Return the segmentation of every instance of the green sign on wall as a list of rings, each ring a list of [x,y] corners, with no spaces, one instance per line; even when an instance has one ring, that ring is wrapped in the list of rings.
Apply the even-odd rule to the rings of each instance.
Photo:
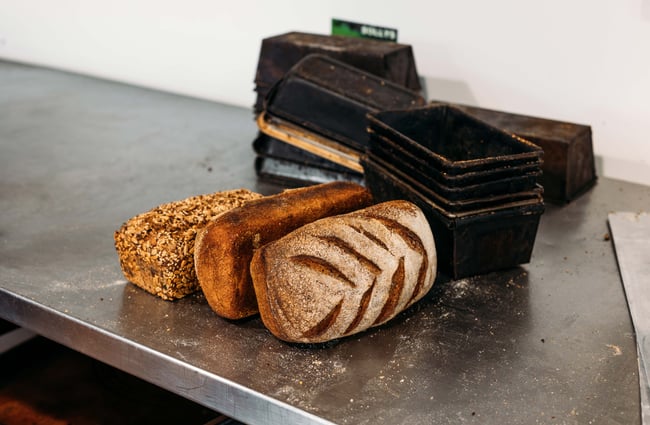
[[[342,20],[333,18],[332,21],[331,31],[332,35],[336,35],[353,37],[370,38],[387,41],[397,42],[398,33],[397,29],[359,23]]]

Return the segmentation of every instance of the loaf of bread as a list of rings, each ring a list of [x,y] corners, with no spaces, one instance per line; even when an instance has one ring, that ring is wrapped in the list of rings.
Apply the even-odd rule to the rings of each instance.
[[[291,342],[310,343],[323,342],[360,332],[374,326],[383,324],[424,296],[432,286],[435,278],[437,259],[433,235],[424,214],[416,205],[406,201],[390,201],[347,214],[323,219],[306,225],[278,240],[257,249],[251,263],[251,273],[263,323],[277,338]]]
[[[353,211],[370,205],[372,201],[370,193],[360,185],[347,182],[333,182],[303,188],[287,190],[278,194],[249,202],[246,206],[234,209],[220,216],[199,232],[196,239],[194,255],[196,272],[201,288],[211,307],[219,316],[231,319],[240,319],[258,313],[257,303],[250,275],[250,263],[254,250],[285,235],[301,226],[321,218]]]
[[[171,300],[181,298],[200,289],[195,273],[193,255],[196,231],[224,212],[243,205],[249,201],[263,196],[245,189],[240,189],[190,197],[183,200],[164,204],[128,220],[114,234],[115,245],[119,258],[122,271],[129,281],[145,290],[166,300]]]

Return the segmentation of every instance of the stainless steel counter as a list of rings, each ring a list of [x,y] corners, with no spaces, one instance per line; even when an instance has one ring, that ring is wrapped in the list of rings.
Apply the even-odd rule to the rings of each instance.
[[[256,133],[251,110],[218,104],[50,70],[0,61],[0,316],[81,352],[242,421],[269,424],[339,423],[343,424],[414,423],[628,423],[640,423],[638,371],[634,336],[607,226],[607,213],[613,210],[642,210],[650,206],[650,188],[606,179],[572,204],[561,207],[549,205],[541,223],[531,263],[516,269],[458,281],[440,278],[429,296],[385,326],[357,336],[318,346],[288,345],[272,337],[258,318],[237,322],[216,318],[200,293],[174,303],[155,298],[126,282],[120,270],[111,235],[125,220],[156,205],[196,194],[243,187],[271,194],[282,188],[256,180],[251,143]]]

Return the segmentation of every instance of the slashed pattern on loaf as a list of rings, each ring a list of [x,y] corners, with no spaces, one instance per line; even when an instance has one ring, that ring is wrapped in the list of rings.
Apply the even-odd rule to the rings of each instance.
[[[269,247],[265,254],[268,301],[273,314],[282,326],[283,339],[300,342],[320,342],[355,333],[386,322],[423,296],[431,287],[435,273],[435,247],[429,226],[421,211],[411,204],[400,201],[394,201],[349,214],[322,220],[305,226]]]

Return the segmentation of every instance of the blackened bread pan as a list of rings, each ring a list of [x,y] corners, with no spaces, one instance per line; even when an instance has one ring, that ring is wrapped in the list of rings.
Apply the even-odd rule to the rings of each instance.
[[[349,181],[364,185],[363,175],[349,170],[342,172],[284,159],[271,157],[257,156],[255,160],[255,169],[257,176],[261,179],[293,187],[299,187],[336,181]]]
[[[351,172],[350,169],[339,164],[312,153],[289,144],[260,132],[253,143],[253,149],[259,156],[284,160],[310,167],[323,169],[346,174]],[[355,173],[360,175],[362,173]]]
[[[363,161],[364,173],[380,172],[385,173],[387,178],[399,180],[415,190],[423,196],[439,205],[445,212],[450,214],[465,213],[474,213],[478,211],[484,211],[500,209],[505,205],[539,202],[543,200],[542,196],[543,192],[541,186],[536,186],[532,189],[528,191],[523,191],[507,194],[473,197],[475,198],[463,198],[456,200],[451,200],[422,184],[407,174],[400,171],[388,163],[369,154]]]
[[[458,175],[451,175],[432,167],[423,160],[396,146],[387,141],[383,136],[372,134],[370,140],[368,155],[390,162],[394,167],[406,173],[419,182],[451,200],[507,194],[534,189],[541,174],[539,164],[523,164],[465,173]]]
[[[465,173],[530,163],[541,165],[542,149],[530,142],[492,126],[454,107],[447,105],[434,104],[423,107],[406,110],[383,111],[369,114],[369,131],[383,136],[392,143],[416,156],[423,158],[430,166],[450,175],[459,175]]]
[[[285,75],[287,71],[308,54],[324,54],[363,70],[384,79],[417,91],[421,88],[411,45],[361,38],[357,38],[316,34],[301,32],[290,32],[263,39],[261,46],[255,79],[255,83],[263,92],[265,88],[269,88]]]
[[[272,89],[265,100],[264,111],[269,116],[278,117],[353,148],[362,151],[366,148],[368,135],[366,130],[367,124],[366,117],[367,113],[393,109],[405,109],[425,105],[425,100],[418,94],[401,86],[339,61],[327,56],[313,54],[304,58],[288,71],[285,75]]]
[[[385,170],[369,167],[365,175],[365,183],[377,202],[399,199],[406,199],[418,205],[424,212],[435,236],[439,270],[455,279],[457,279],[513,267],[530,262],[540,218],[544,211],[544,202],[534,202],[521,205],[505,205],[495,210],[470,213],[454,214],[447,213],[439,206],[400,180],[390,177]],[[366,165],[365,159],[361,162]]]
[[[454,105],[465,112],[507,132],[515,134],[541,147],[544,152],[543,174],[540,181],[545,190],[545,199],[560,203],[568,202],[574,199],[592,186],[596,181],[595,160],[593,150],[591,126],[512,113],[462,105]]]

